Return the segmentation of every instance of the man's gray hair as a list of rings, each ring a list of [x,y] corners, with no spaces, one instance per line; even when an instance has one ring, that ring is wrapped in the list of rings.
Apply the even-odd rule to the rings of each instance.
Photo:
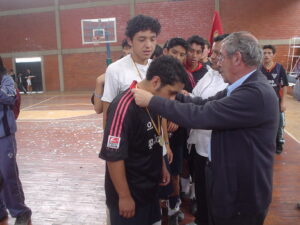
[[[263,52],[256,38],[250,33],[245,31],[240,31],[242,32],[236,32],[232,33],[222,41],[225,49],[228,56],[232,56],[235,52],[240,52],[242,56],[242,59],[245,64],[249,66],[257,66],[262,63],[261,62],[263,54]]]

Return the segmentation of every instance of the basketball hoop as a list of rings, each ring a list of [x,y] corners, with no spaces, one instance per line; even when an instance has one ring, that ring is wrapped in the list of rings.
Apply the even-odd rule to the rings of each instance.
[[[93,36],[92,41],[92,43],[96,46],[97,46],[101,43],[104,43],[102,42],[106,39],[101,36]]]
[[[117,42],[116,31],[116,19],[114,18],[100,18],[98,19],[85,19],[81,20],[82,38],[82,44],[92,44],[97,45],[100,43],[110,43]]]
[[[93,44],[95,48],[99,45],[99,44],[104,43],[106,47],[106,53],[107,55],[106,60],[106,64],[108,65],[112,62],[111,57],[110,43],[117,42],[116,25],[116,18],[101,18],[97,19],[85,19],[81,20],[82,36],[82,44]]]

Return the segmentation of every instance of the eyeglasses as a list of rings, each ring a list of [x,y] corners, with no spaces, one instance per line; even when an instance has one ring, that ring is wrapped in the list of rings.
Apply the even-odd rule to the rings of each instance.
[[[225,57],[225,56],[221,54],[220,53],[217,57],[218,62],[222,63],[224,61]]]

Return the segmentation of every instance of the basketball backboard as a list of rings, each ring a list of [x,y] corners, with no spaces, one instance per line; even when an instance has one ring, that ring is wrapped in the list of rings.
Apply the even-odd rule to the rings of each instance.
[[[82,44],[91,44],[108,43],[117,42],[116,29],[116,18],[100,18],[96,19],[82,19],[81,21],[82,35]]]

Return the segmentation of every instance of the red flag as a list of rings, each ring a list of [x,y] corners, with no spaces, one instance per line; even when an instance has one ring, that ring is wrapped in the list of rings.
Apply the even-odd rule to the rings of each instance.
[[[223,31],[220,17],[218,12],[216,11],[214,12],[213,23],[212,28],[210,36],[210,42],[212,46],[213,42],[213,39],[218,36],[224,33],[223,32]]]

